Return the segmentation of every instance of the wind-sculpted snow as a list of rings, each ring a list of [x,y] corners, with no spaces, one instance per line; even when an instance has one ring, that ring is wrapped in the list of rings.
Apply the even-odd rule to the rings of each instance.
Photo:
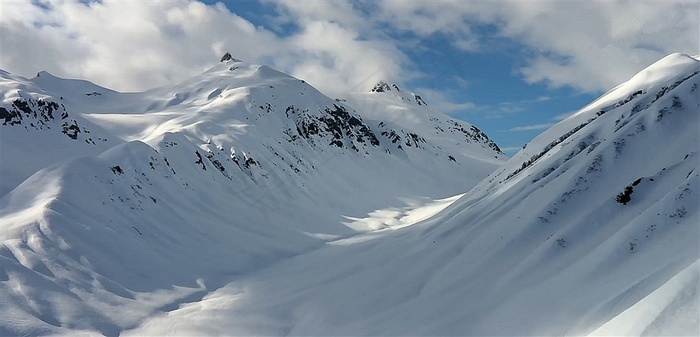
[[[700,258],[700,189],[700,110],[698,60],[682,55],[670,55],[542,134],[493,172],[503,155],[475,126],[453,120],[411,100],[397,86],[381,85],[378,90],[333,101],[303,82],[265,67],[248,65],[231,58],[190,81],[138,94],[120,94],[83,83],[40,76],[46,81],[67,81],[81,93],[60,92],[69,114],[80,114],[106,134],[123,140],[102,153],[49,163],[0,199],[0,318],[0,335],[80,334],[133,335],[613,335],[625,334],[698,335],[697,271]],[[432,201],[452,194],[462,196]]]

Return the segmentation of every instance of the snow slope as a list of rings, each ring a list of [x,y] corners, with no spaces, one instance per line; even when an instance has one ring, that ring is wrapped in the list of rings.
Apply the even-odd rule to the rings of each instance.
[[[0,318],[0,335],[82,334],[135,335],[699,335],[698,280],[700,257],[700,60],[675,53],[664,58],[534,139],[522,151],[493,171],[501,154],[467,124],[457,127],[410,94],[380,83],[372,93],[349,95],[346,102],[329,99],[301,81],[267,68],[229,60],[187,82],[142,93],[91,95],[68,89],[90,84],[46,77],[48,84],[5,76],[7,83],[53,89],[46,93],[31,91],[32,95],[62,96],[67,113],[79,116],[118,143],[97,155],[75,156],[48,165],[20,182],[0,200]]]
[[[95,125],[84,119],[82,115],[66,108],[66,103],[61,95],[51,95],[35,83],[0,70],[0,92],[2,101],[0,105],[0,120],[2,120],[2,131],[0,135],[0,151],[4,163],[0,167],[0,197],[5,195],[34,173],[50,164],[78,156],[95,155],[123,142]],[[41,72],[36,79],[42,81],[49,75]],[[81,94],[93,92],[85,89]],[[91,96],[83,96],[88,101]]]
[[[373,104],[380,111],[356,110],[349,103],[330,99],[303,81],[266,67],[229,59],[182,83],[139,93],[118,93],[84,81],[57,78],[43,71],[31,80],[0,72],[2,95],[2,190],[0,196],[0,335],[93,334],[115,335],[140,325],[147,317],[177,309],[182,303],[195,302],[207,294],[239,278],[277,262],[325,246],[327,241],[350,239],[365,231],[391,228],[422,217],[408,207],[425,204],[435,210],[445,203],[431,200],[464,192],[491,172],[506,159],[495,144],[474,127],[417,105],[407,106],[397,98],[376,97],[379,103],[396,101],[413,118],[451,123],[458,132],[448,130],[434,143],[431,135],[381,116],[386,105]]]
[[[383,229],[327,243],[324,247],[296,256],[240,278],[208,294],[201,300],[149,318],[124,335],[478,335],[699,335],[698,280],[700,253],[700,174],[700,97],[700,61],[686,55],[674,54],[664,58],[533,140],[528,146],[458,200],[432,208],[415,208],[424,220],[396,230]]]

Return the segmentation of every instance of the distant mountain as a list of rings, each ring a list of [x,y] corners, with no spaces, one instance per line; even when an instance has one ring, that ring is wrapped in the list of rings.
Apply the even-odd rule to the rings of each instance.
[[[361,108],[348,101],[330,99],[303,81],[267,67],[244,63],[229,56],[202,74],[178,84],[136,93],[119,93],[82,80],[61,79],[43,71],[31,80],[0,71],[1,128],[0,242],[0,318],[0,335],[100,333],[113,336],[154,314],[194,300],[240,276],[276,262],[324,246],[327,240],[353,236],[360,232],[392,227],[409,207],[468,190],[506,160],[504,153],[478,128],[435,111],[419,101],[407,102],[400,96],[361,95]],[[382,220],[362,221],[380,208],[388,211]]]
[[[395,84],[390,85],[381,80],[369,93],[350,93],[346,101],[363,113],[366,118],[393,122],[401,127],[423,135],[429,136],[431,142],[440,148],[444,148],[478,160],[490,160],[490,158],[502,158],[502,151],[489,137],[475,126],[449,117],[433,111],[419,95],[403,91]]]

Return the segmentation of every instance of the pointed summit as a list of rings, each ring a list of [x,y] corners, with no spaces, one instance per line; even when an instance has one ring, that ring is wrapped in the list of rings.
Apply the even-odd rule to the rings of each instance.
[[[232,57],[232,55],[228,52],[227,52],[221,57],[220,62],[223,63],[228,63],[232,62],[234,63],[239,62],[243,62],[240,60]]]
[[[391,89],[390,87],[387,83],[383,81],[379,81],[370,91],[371,92],[382,92],[391,91]]]
[[[228,52],[227,52],[221,57],[220,62],[225,62],[233,59],[231,54]]]
[[[391,87],[385,82],[384,81],[380,81],[369,91],[372,92],[382,92],[391,91]]]
[[[396,84],[389,84],[381,79],[369,92],[376,93],[394,92],[393,95],[399,98],[404,101],[408,102],[412,102],[420,106],[426,106],[427,104],[420,96],[414,93],[402,92]]]

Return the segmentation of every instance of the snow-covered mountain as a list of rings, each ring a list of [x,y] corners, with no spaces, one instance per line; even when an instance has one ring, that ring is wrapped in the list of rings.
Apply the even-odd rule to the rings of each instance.
[[[533,140],[528,146],[465,195],[413,209],[414,221],[407,221],[401,230],[382,230],[331,241],[325,246],[239,278],[198,301],[148,319],[125,335],[190,334],[279,335],[630,335],[698,335],[700,264],[699,173],[700,127],[700,60],[676,53],[661,60]]]
[[[1,138],[0,242],[0,335],[97,332],[110,336],[138,325],[143,319],[194,300],[244,275],[281,260],[325,246],[328,240],[353,236],[360,232],[399,226],[416,217],[411,207],[459,193],[475,185],[505,160],[505,155],[476,127],[432,110],[424,104],[403,101],[400,97],[379,94],[363,97],[361,110],[342,100],[330,99],[303,81],[264,66],[247,64],[232,58],[226,59],[200,75],[178,84],[138,93],[119,93],[85,81],[62,79],[42,71],[34,79],[24,79],[5,72],[0,73],[2,131]],[[427,132],[423,125],[435,125]]]
[[[330,242],[327,246],[247,276],[208,295],[204,300],[148,320],[129,334],[211,334],[228,333],[240,335],[516,335],[698,335],[700,263],[699,174],[700,62],[695,58],[676,54],[666,57],[536,138],[527,147],[461,198],[413,210],[424,215],[434,213],[433,217],[398,231],[382,231]]]
[[[4,117],[25,113],[17,96],[33,103],[20,124],[2,126],[3,171],[15,174],[0,202],[0,236],[0,334],[199,335],[699,335],[700,229],[700,60],[677,53],[664,58],[537,137],[505,164],[497,147],[477,129],[433,111],[420,97],[383,82],[369,92],[331,100],[303,82],[270,69],[229,59],[185,83],[140,93],[117,93],[80,81],[58,79],[45,73],[30,81],[3,74]],[[5,145],[36,140],[35,172],[25,172],[5,158]],[[89,131],[96,144],[64,135],[62,125],[70,118]],[[64,161],[40,155],[52,149],[58,136],[66,138]],[[43,120],[51,129],[27,126],[28,121]],[[54,119],[44,117],[50,100]],[[70,116],[57,121],[57,110]]]

